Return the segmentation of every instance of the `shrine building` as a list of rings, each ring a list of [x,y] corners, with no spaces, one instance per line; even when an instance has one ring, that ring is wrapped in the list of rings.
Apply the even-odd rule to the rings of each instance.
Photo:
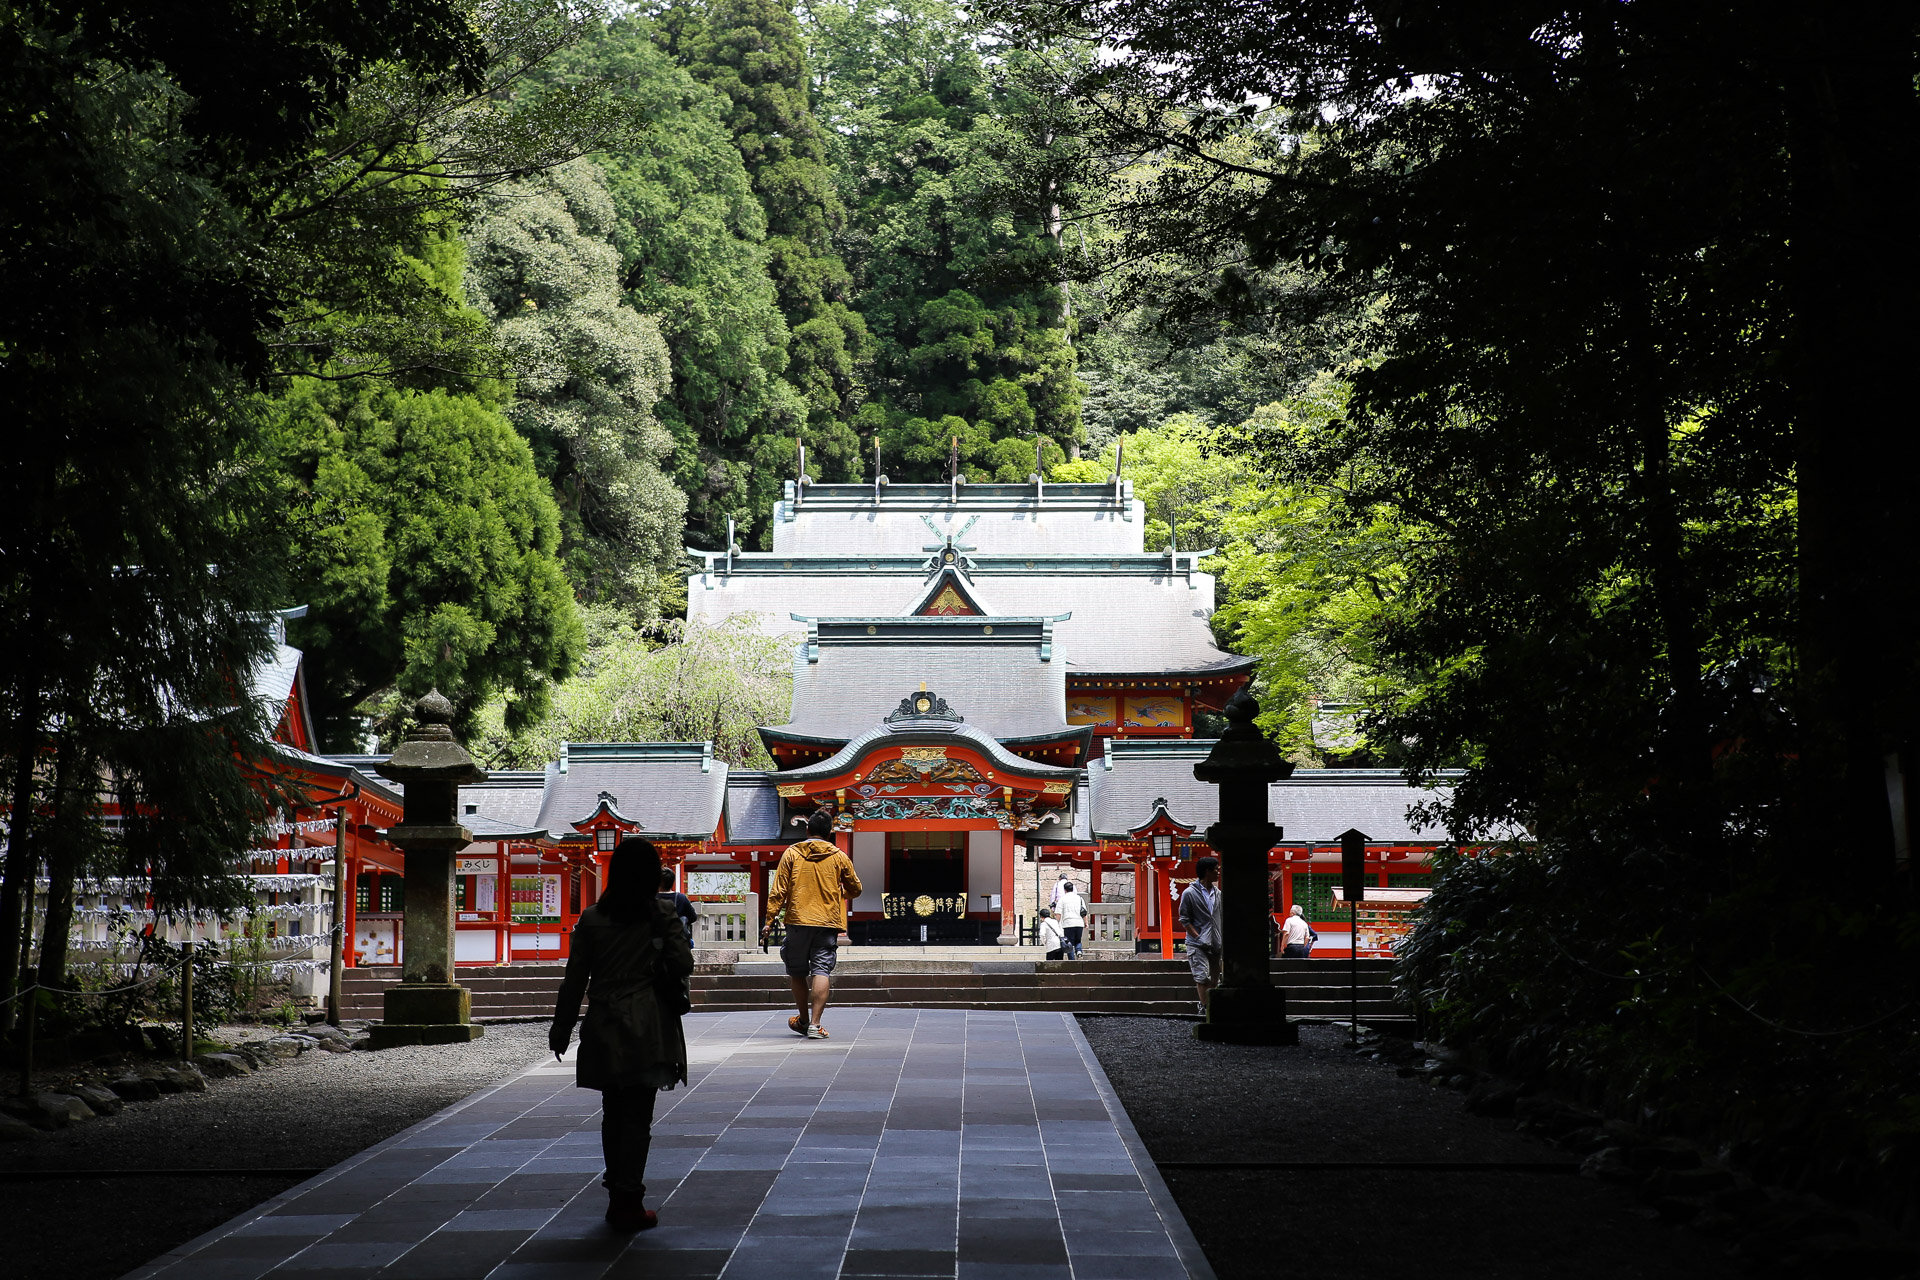
[[[1218,801],[1191,769],[1212,746],[1195,729],[1248,681],[1253,660],[1221,651],[1213,637],[1214,579],[1198,568],[1210,551],[1147,550],[1144,506],[1124,480],[1110,484],[788,485],[773,514],[772,551],[692,551],[688,619],[715,624],[734,618],[791,641],[794,684],[788,719],[760,730],[774,770],[732,768],[703,743],[569,743],[541,774],[502,774],[461,794],[466,815],[512,837],[471,849],[461,959],[477,963],[561,955],[573,917],[596,895],[606,856],[626,833],[651,837],[697,899],[763,901],[768,876],[809,812],[825,807],[866,888],[852,906],[853,943],[1016,944],[1062,874],[1073,876],[1094,904],[1089,946],[1170,953],[1179,936],[1169,897],[1190,880]],[[1428,859],[1445,834],[1414,830],[1407,811],[1432,794],[1411,789],[1394,773],[1363,770],[1304,770],[1274,786],[1271,815],[1287,832],[1269,856],[1274,911],[1302,903],[1322,931],[1324,954],[1345,954],[1351,935],[1336,893],[1340,832],[1356,827],[1369,834],[1369,876],[1390,900],[1422,897]],[[1396,929],[1391,905],[1374,902],[1361,922],[1361,954],[1382,954]],[[751,941],[745,920],[701,945]]]

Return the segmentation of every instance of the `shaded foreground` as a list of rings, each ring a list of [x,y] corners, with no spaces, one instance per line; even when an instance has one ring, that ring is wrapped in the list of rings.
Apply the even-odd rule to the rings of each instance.
[[[111,1280],[300,1182],[305,1177],[70,1177],[75,1170],[308,1168],[329,1167],[544,1056],[545,1026],[493,1026],[474,1045],[396,1049],[382,1053],[312,1054],[248,1077],[213,1082],[206,1092],[168,1095],[33,1141],[0,1145],[0,1232],[8,1239],[5,1273],[16,1280]]]
[[[1298,1048],[1259,1048],[1201,1043],[1183,1022],[1086,1016],[1080,1025],[1220,1280],[1264,1280],[1279,1271],[1353,1266],[1365,1275],[1416,1275],[1431,1280],[1705,1280],[1744,1274],[1716,1241],[1650,1221],[1633,1196],[1619,1188],[1561,1172],[1334,1169],[1195,1169],[1173,1165],[1279,1162],[1549,1163],[1569,1161],[1567,1154],[1513,1131],[1513,1122],[1466,1114],[1459,1094],[1398,1078],[1392,1068],[1352,1056],[1343,1030],[1305,1025]]]

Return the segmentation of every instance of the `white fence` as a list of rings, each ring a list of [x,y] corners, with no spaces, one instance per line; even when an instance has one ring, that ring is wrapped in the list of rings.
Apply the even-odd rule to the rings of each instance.
[[[1085,925],[1082,945],[1089,948],[1102,947],[1112,944],[1124,944],[1130,947],[1134,941],[1134,904],[1130,902],[1087,904],[1084,909]]]
[[[695,924],[692,944],[696,949],[750,946],[758,945],[760,922],[760,897],[756,894],[746,894],[739,902],[697,902],[693,904],[699,917]]]

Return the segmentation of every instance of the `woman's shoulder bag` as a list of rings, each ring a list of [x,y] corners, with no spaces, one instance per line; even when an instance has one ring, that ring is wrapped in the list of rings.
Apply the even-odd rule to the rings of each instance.
[[[657,919],[653,944],[654,953],[653,988],[657,1006],[662,1013],[678,1018],[688,1013],[691,1009],[690,980],[668,972],[664,965],[664,939],[660,930],[665,921]],[[659,906],[667,920],[677,920],[671,905],[663,902]]]

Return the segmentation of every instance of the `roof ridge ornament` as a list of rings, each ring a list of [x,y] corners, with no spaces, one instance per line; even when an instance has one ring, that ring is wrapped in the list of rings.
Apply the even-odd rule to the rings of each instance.
[[[902,699],[895,711],[886,716],[883,723],[892,724],[907,720],[937,720],[955,723],[964,722],[964,717],[954,712],[944,698],[927,690],[923,681],[920,690],[909,694]]]

